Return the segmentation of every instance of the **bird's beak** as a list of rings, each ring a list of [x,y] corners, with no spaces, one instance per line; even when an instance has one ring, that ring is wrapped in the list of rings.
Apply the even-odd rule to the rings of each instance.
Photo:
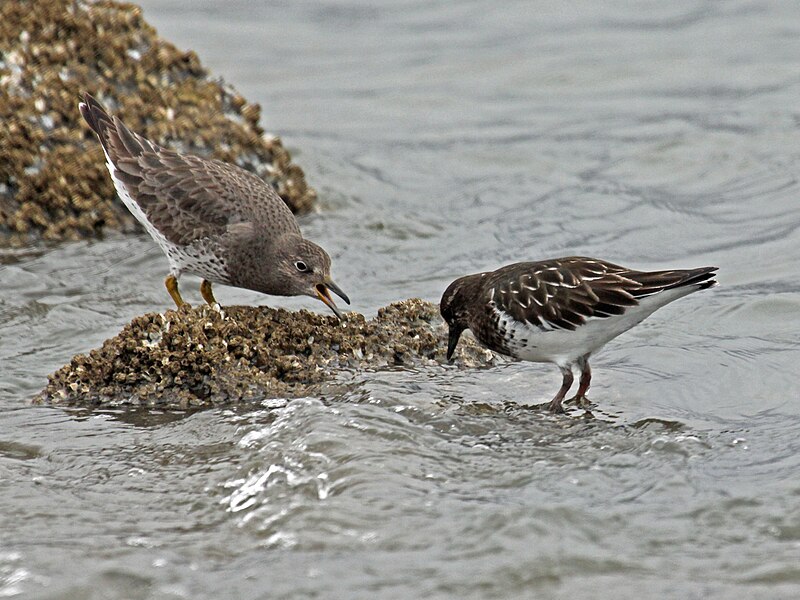
[[[350,305],[350,301],[348,297],[332,280],[328,276],[325,280],[324,284],[328,289],[336,294],[348,305]]]
[[[462,333],[463,329],[458,327],[454,325],[450,325],[449,329],[448,344],[447,354],[446,357],[449,362],[452,357]]]
[[[326,278],[324,282],[316,285],[316,293],[318,298],[329,307],[340,320],[343,320],[343,315],[336,306],[330,295],[330,291],[333,291],[349,305],[350,303],[349,299],[345,293],[329,278]]]

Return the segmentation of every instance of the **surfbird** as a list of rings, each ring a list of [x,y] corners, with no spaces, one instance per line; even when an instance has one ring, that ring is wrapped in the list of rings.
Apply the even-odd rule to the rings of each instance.
[[[178,288],[178,281],[182,273],[190,273],[204,278],[200,288],[204,300],[212,306],[216,303],[211,286],[212,282],[279,296],[307,295],[321,300],[341,319],[341,315],[329,292],[333,292],[349,304],[349,298],[330,278],[330,258],[324,249],[303,237],[293,214],[272,187],[255,175],[237,166],[218,161],[180,153],[160,146],[128,129],[118,117],[109,115],[98,101],[86,93],[79,106],[82,116],[97,135],[104,150],[108,170],[121,200],[166,254],[171,270],[164,283],[178,308],[184,304]]]
[[[494,271],[464,276],[452,282],[441,297],[440,310],[449,327],[447,359],[451,359],[463,330],[470,329],[480,343],[499,353],[526,361],[556,363],[563,376],[562,386],[547,407],[553,412],[565,412],[561,404],[573,382],[573,366],[581,371],[579,387],[574,400],[583,403],[591,381],[589,358],[609,341],[636,325],[659,308],[690,293],[716,285],[714,278],[717,267],[645,272],[630,269],[598,259],[582,257],[565,257],[537,262],[523,262],[509,265]]]

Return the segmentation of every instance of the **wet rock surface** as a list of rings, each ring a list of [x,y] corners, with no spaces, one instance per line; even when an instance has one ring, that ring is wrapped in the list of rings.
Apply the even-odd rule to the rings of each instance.
[[[423,366],[444,363],[448,332],[434,304],[416,298],[392,304],[380,310],[375,318],[368,320],[358,313],[348,313],[341,323],[335,317],[304,311],[293,312],[265,307],[225,307],[221,312],[206,306],[143,315],[134,319],[116,336],[86,355],[75,356],[70,363],[50,376],[48,385],[35,400],[40,403],[82,406],[128,406],[181,409],[230,405],[254,400],[334,393],[356,372],[398,366]],[[490,365],[501,359],[481,347],[469,336],[464,336],[456,352],[459,364],[466,366]]]
[[[100,145],[82,121],[77,106],[81,92],[89,91],[133,129],[158,143],[185,152],[222,159],[248,169],[274,185],[285,202],[296,214],[311,210],[316,194],[306,183],[303,172],[291,159],[278,138],[267,136],[259,125],[260,106],[249,103],[230,87],[213,80],[194,52],[178,50],[146,23],[138,6],[105,1],[54,0],[28,2],[0,1],[0,246],[21,246],[39,240],[79,239],[96,236],[106,229],[123,230],[139,227],[116,196],[106,170]]]

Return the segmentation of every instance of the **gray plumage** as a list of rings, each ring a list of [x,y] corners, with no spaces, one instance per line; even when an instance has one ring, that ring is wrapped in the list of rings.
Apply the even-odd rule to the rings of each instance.
[[[330,279],[330,258],[323,248],[303,238],[295,217],[273,188],[255,175],[236,166],[219,161],[180,153],[160,146],[128,129],[119,118],[110,116],[94,98],[87,93],[79,106],[82,116],[97,135],[105,153],[108,169],[120,198],[162,249],[169,260],[170,274],[165,283],[177,305],[184,303],[177,289],[177,280],[184,271],[205,278],[201,290],[208,303],[214,303],[210,282],[245,288],[272,295],[308,295],[322,300],[340,317],[328,291],[334,291],[349,304],[349,299]]]

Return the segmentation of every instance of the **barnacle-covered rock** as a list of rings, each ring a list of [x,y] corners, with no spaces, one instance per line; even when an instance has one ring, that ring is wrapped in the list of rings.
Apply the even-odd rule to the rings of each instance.
[[[50,376],[48,385],[35,401],[53,404],[89,406],[143,406],[167,409],[229,405],[255,399],[297,397],[335,389],[345,378],[361,371],[398,366],[426,366],[445,362],[447,331],[435,305],[415,298],[391,304],[380,310],[375,318],[368,320],[358,313],[348,313],[344,320],[303,310],[295,312],[265,307],[227,307],[221,312],[204,306],[139,316],[100,348],[73,358],[70,363]],[[459,364],[475,366],[492,364],[499,359],[468,336],[463,338],[456,353]]]
[[[128,230],[139,226],[117,198],[105,167],[101,147],[81,118],[77,106],[81,93],[88,91],[124,120],[129,127],[158,143],[182,151],[221,159],[248,169],[274,185],[288,206],[298,214],[312,209],[316,194],[306,183],[302,170],[292,162],[280,139],[265,134],[260,125],[260,107],[247,101],[233,89],[212,78],[193,51],[181,51],[158,36],[154,28],[146,23],[138,6],[108,1],[66,0],[32,1],[0,1],[0,246],[16,246],[40,239],[57,240],[93,237],[107,228]]]

